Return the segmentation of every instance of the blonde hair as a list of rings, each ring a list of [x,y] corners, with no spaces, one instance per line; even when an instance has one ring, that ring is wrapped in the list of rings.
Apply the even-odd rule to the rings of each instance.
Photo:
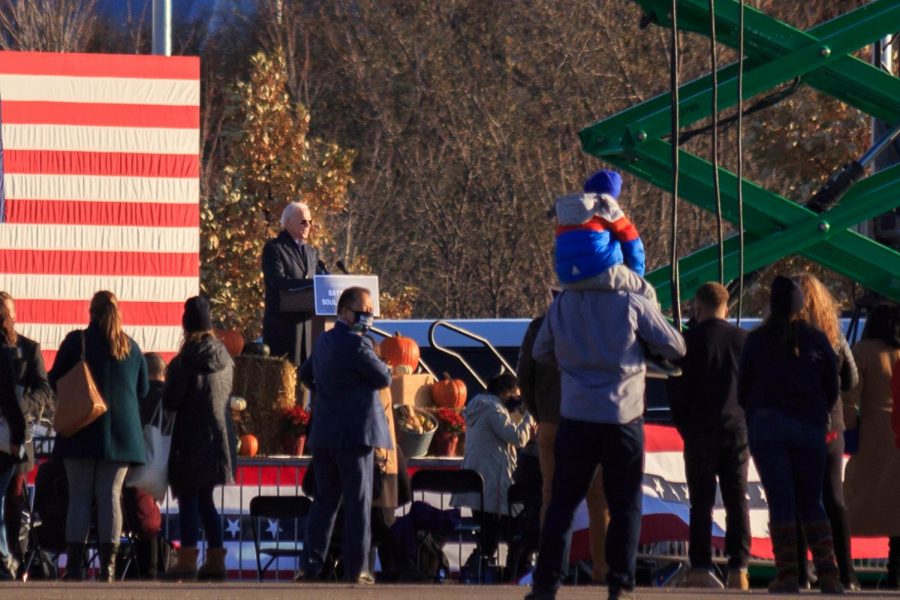
[[[15,324],[6,306],[6,301],[14,302],[12,296],[6,292],[0,290],[0,339],[4,339],[7,344],[14,345],[18,342],[18,335],[15,329]]]
[[[98,291],[92,298],[89,311],[91,323],[96,324],[102,331],[110,347],[111,354],[118,360],[123,360],[129,355],[131,348],[130,340],[124,332],[117,299],[113,293],[108,291]]]
[[[839,348],[842,334],[838,318],[839,314],[836,301],[825,285],[816,277],[806,272],[793,276],[802,289],[804,296],[804,305],[799,314],[801,319],[805,320],[811,325],[823,331],[834,348]]]

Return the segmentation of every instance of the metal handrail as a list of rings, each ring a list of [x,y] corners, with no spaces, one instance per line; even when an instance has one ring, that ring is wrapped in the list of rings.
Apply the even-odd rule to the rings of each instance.
[[[428,337],[431,347],[438,351],[446,354],[455,357],[481,386],[485,391],[487,388],[487,384],[475,371],[460,353],[443,346],[437,343],[435,337],[435,330],[439,327],[444,327],[461,335],[480,343],[490,350],[506,370],[511,373],[516,372],[490,342],[485,338],[472,332],[444,320],[437,320],[430,325],[428,332]]]
[[[369,331],[378,335],[387,339],[393,335],[386,331],[373,326],[369,326]],[[437,380],[438,378],[433,371],[421,357],[419,359],[418,365],[422,367],[431,377]]]

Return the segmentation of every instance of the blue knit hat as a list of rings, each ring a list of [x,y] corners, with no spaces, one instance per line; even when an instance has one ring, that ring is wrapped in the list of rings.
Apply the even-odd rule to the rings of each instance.
[[[621,191],[622,183],[622,177],[615,171],[605,169],[596,172],[590,178],[585,181],[584,187],[584,191],[589,193],[604,194],[608,194],[617,200]]]

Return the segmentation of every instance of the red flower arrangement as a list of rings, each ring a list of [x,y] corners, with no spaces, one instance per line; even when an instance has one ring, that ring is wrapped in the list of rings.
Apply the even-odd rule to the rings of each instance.
[[[311,414],[310,411],[301,406],[294,406],[290,408],[283,409],[280,415],[281,426],[282,432],[299,436],[305,434],[310,421]]]
[[[450,434],[457,435],[465,432],[466,428],[465,419],[460,413],[453,409],[447,408],[442,408],[435,411],[434,414],[438,421],[439,430]]]

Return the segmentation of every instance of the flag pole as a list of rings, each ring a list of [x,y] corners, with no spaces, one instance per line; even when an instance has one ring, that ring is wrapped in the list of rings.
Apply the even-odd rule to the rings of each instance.
[[[152,54],[156,55],[171,56],[172,21],[171,16],[172,11],[171,6],[171,0],[153,0],[152,5]]]

